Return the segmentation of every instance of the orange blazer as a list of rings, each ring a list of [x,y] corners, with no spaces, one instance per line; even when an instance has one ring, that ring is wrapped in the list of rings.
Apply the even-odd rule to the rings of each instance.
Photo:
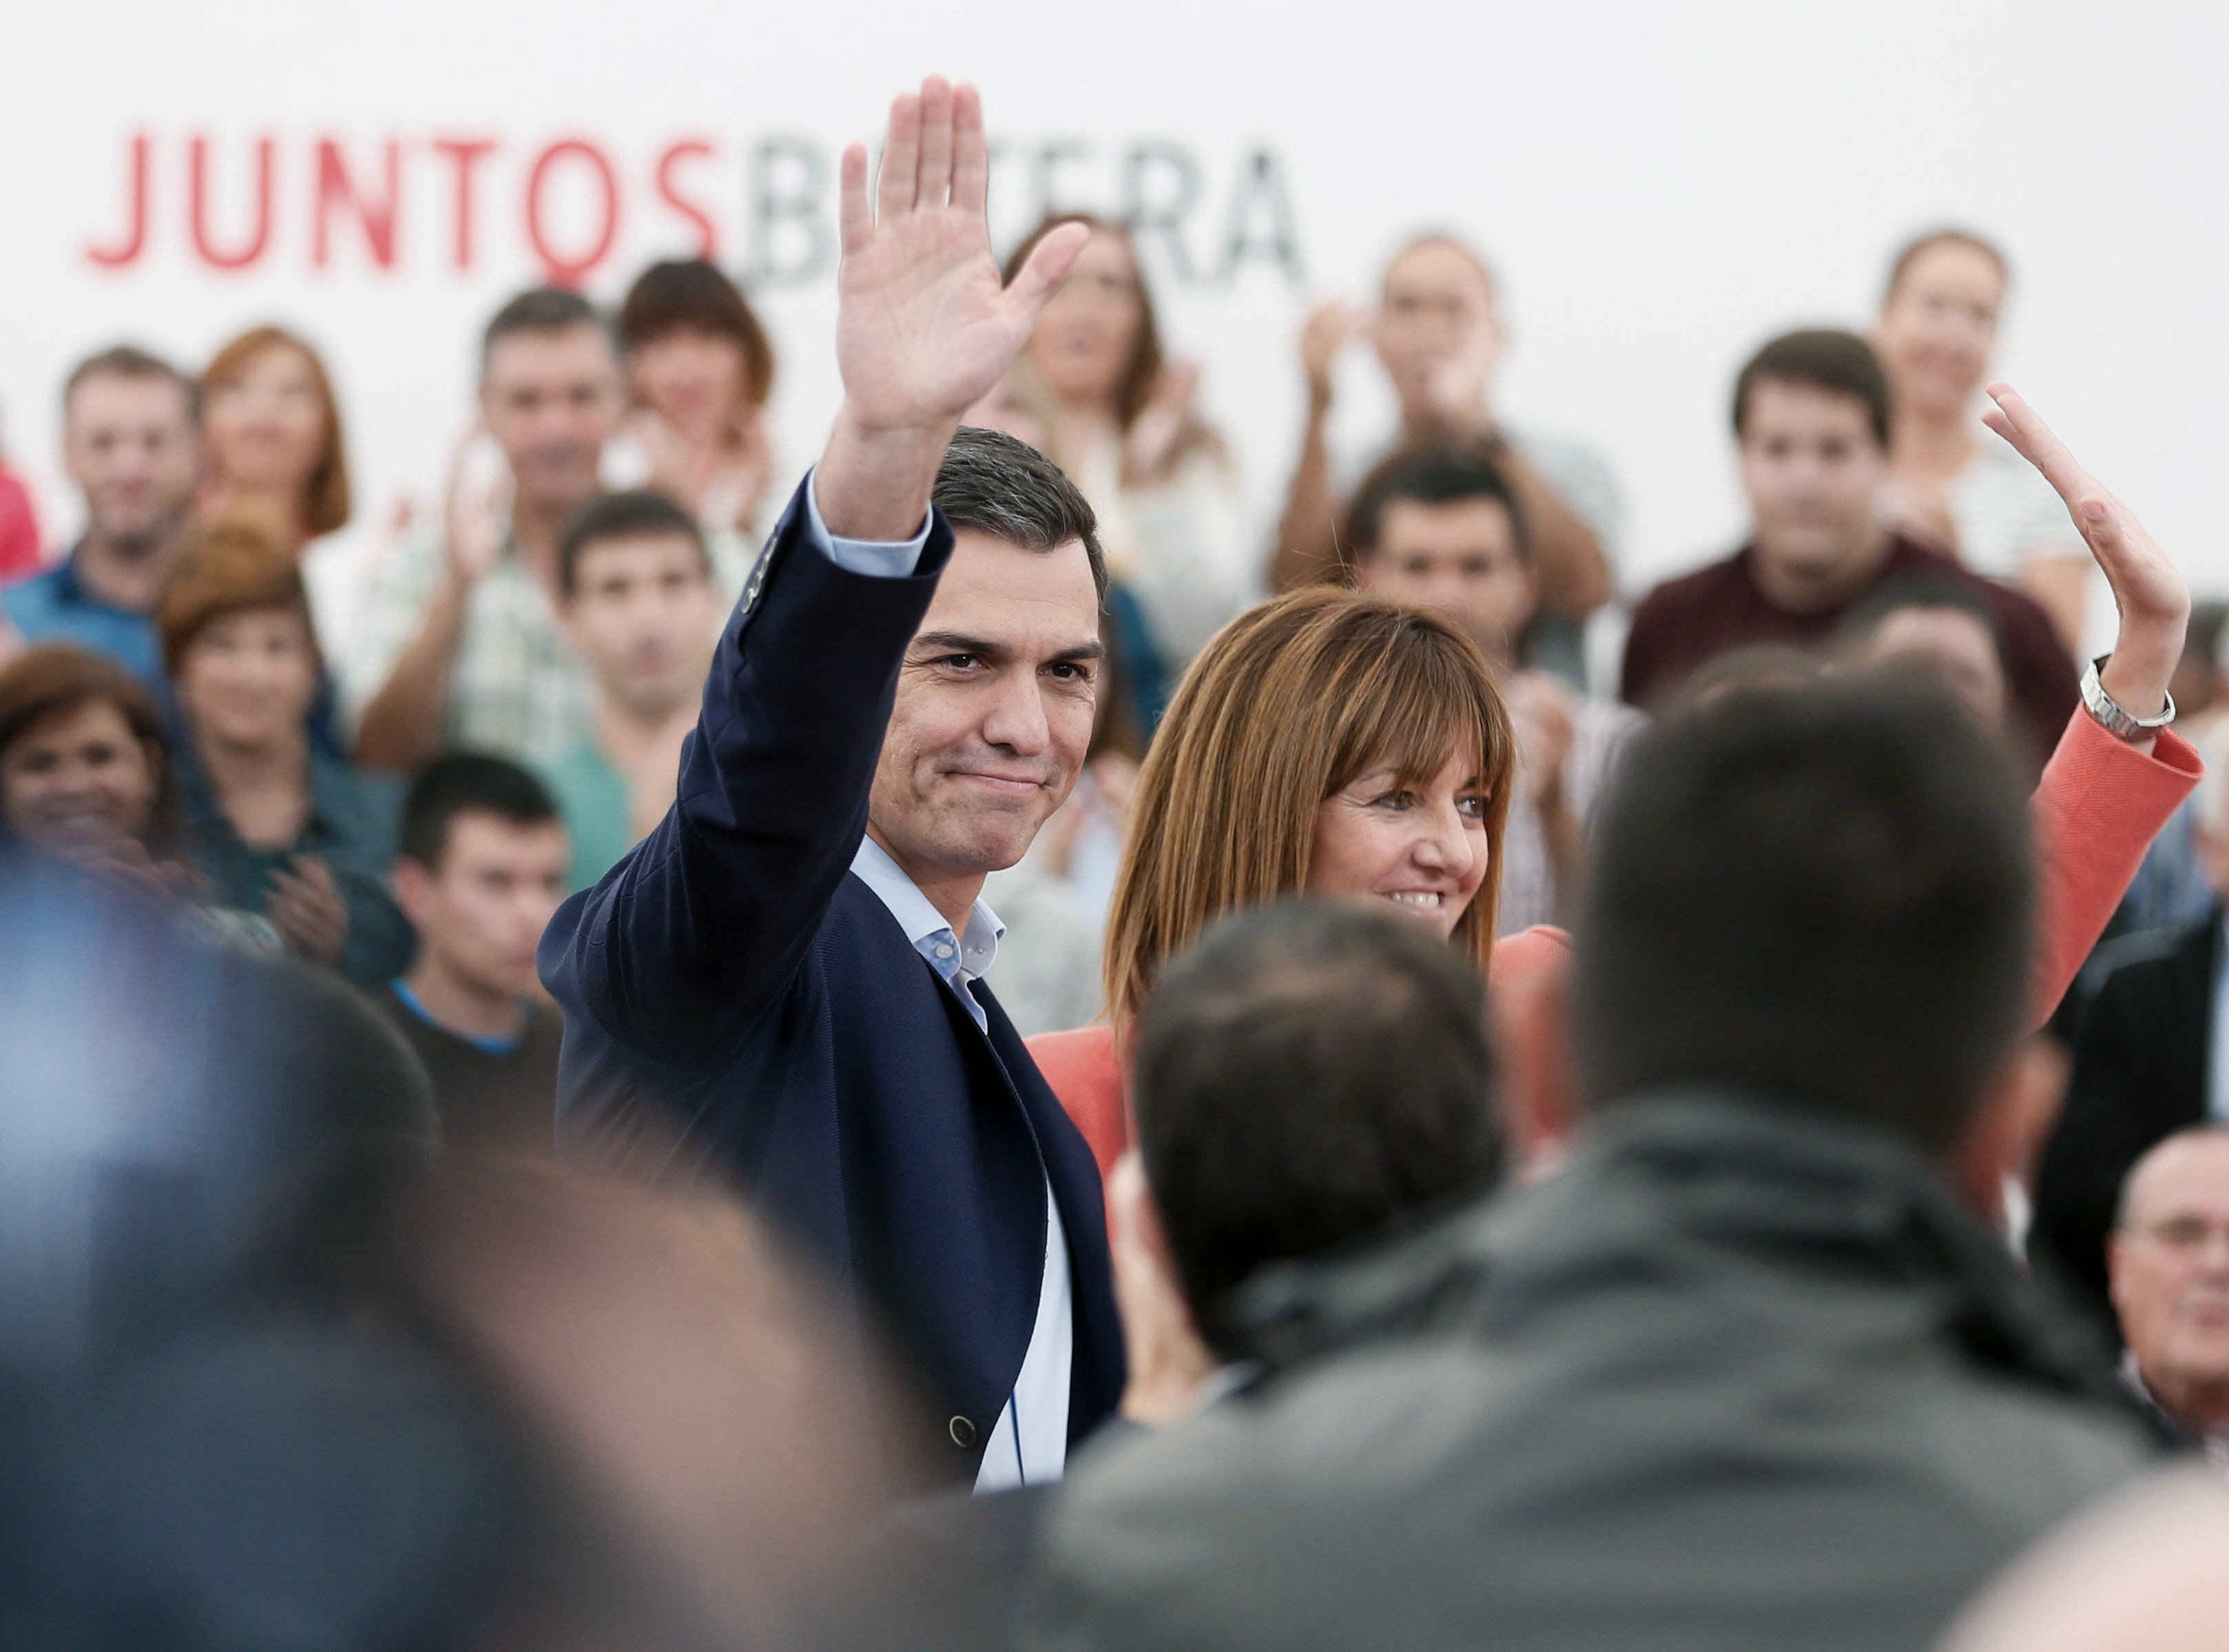
[[[2149,755],[2115,738],[2078,709],[2061,736],[2032,800],[2039,865],[2040,925],[2031,980],[2031,1014],[2039,1027],[2052,1013],[2120,903],[2149,845],[2197,784],[2204,766],[2193,747],[2169,730],[2162,730]],[[1079,1030],[1038,1035],[1025,1041],[1044,1077],[1089,1144],[1103,1177],[1130,1141],[1125,1065],[1109,1025],[1096,1024]],[[1569,967],[1569,937],[1545,925],[1500,939],[1494,948],[1493,969],[1497,982],[1522,988]]]

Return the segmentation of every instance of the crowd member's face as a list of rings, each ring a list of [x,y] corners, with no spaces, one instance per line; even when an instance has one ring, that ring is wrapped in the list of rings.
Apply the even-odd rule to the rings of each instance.
[[[1504,336],[1494,294],[1483,272],[1461,249],[1444,242],[1427,241],[1397,256],[1386,270],[1374,338],[1378,356],[1404,408],[1423,413],[1436,410],[1436,383],[1450,364],[1469,356],[1476,358],[1489,375]]]
[[[84,492],[90,537],[125,555],[145,555],[155,550],[184,517],[197,480],[199,443],[186,390],[165,375],[98,372],[83,380],[67,399],[64,434],[65,464],[71,479]]]
[[[1984,725],[1994,729],[2003,725],[2008,695],[2003,666],[1994,635],[1976,617],[1957,608],[1911,606],[1894,609],[1879,622],[1868,640],[1861,658],[1871,665],[1916,661],[1936,675]]]
[[[331,436],[317,381],[306,356],[291,344],[273,344],[252,356],[239,376],[209,392],[205,414],[205,432],[211,469],[218,481],[234,487],[298,496],[322,460]]]
[[[0,803],[12,833],[34,846],[84,859],[100,859],[124,841],[141,838],[149,825],[157,792],[160,755],[135,736],[120,710],[110,701],[95,699],[35,723],[0,755]]]
[[[1768,379],[1753,385],[1746,408],[1739,461],[1741,480],[1752,513],[1758,551],[1789,588],[1818,590],[1822,607],[1847,595],[1853,569],[1862,568],[1877,547],[1879,533],[1876,504],[1885,473],[1885,455],[1860,401],[1811,385]]]
[[[1900,402],[1929,410],[1950,411],[1965,408],[1986,378],[2005,294],[2003,278],[1993,259],[1963,242],[1943,241],[1918,253],[1882,309],[1877,331],[1878,351]]]
[[[742,347],[734,338],[700,328],[679,327],[630,350],[626,370],[636,399],[679,430],[693,433],[717,433],[736,415],[742,402],[747,368]]]
[[[2109,1252],[2111,1293],[2123,1334],[2146,1382],[2163,1404],[2187,1419],[2217,1427],[2229,1421],[2229,1137],[2196,1137],[2177,1143],[2140,1166],[2129,1192],[2125,1223],[2111,1239]],[[2194,1417],[2194,1406],[2211,1412]]]
[[[1140,279],[1133,257],[1121,237],[1104,231],[1094,232],[1069,278],[1040,313],[1026,353],[1045,388],[1063,402],[1106,402],[1115,395],[1135,352],[1144,319]]]
[[[564,515],[598,492],[601,453],[616,429],[622,411],[618,366],[609,337],[600,325],[580,325],[512,332],[498,340],[489,356],[480,393],[484,421],[509,463],[520,503],[545,515]]]
[[[697,694],[710,661],[721,606],[701,549],[684,535],[665,533],[597,541],[584,547],[575,566],[575,588],[567,605],[570,629],[608,699],[637,716],[663,717]]]
[[[535,989],[535,950],[564,892],[569,852],[566,830],[556,821],[522,826],[491,812],[466,812],[453,819],[439,865],[429,870],[406,859],[397,867],[396,894],[421,942],[454,975],[489,995],[525,996]]]
[[[1509,510],[1499,499],[1481,497],[1442,504],[1397,498],[1383,511],[1377,549],[1357,562],[1357,581],[1364,589],[1392,600],[1438,610],[1462,625],[1497,659],[1513,658],[1516,640],[1538,608],[1538,583],[1533,569],[1520,551]]]
[[[292,608],[255,608],[222,614],[202,627],[182,653],[177,683],[179,703],[198,735],[224,745],[245,748],[269,747],[300,736],[318,686],[318,659],[305,615]]]
[[[963,529],[921,627],[907,651],[872,788],[870,820],[877,837],[911,873],[977,874],[1011,866],[1021,858],[1044,821],[1065,800],[1089,748],[1094,721],[1101,650],[1096,592],[1081,543],[1040,552]]]
[[[1480,776],[1465,760],[1453,759],[1425,785],[1404,785],[1391,762],[1378,765],[1320,805],[1307,888],[1314,895],[1380,897],[1449,936],[1474,897],[1488,871],[1487,796]]]

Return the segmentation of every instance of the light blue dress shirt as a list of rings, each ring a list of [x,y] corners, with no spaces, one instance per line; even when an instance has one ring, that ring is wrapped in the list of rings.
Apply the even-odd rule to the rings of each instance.
[[[974,1489],[984,1492],[1056,1480],[1063,1473],[1073,1355],[1072,1296],[1063,1225],[1048,1180],[1046,1247],[1037,1316],[1016,1385],[986,1444]],[[881,899],[921,955],[953,989],[977,1025],[987,1032],[987,1012],[971,989],[994,961],[1003,928],[992,909],[978,899],[962,935],[958,934],[890,854],[870,838],[863,838],[851,869]],[[910,577],[927,541],[928,522],[909,543],[890,543],[837,538],[829,532],[818,505],[816,485],[806,489],[808,534],[814,545],[846,571],[869,577]]]

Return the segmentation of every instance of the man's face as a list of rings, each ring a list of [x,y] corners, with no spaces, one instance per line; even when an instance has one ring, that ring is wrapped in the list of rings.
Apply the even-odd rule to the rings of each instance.
[[[587,324],[553,329],[516,331],[498,339],[489,355],[480,391],[483,418],[510,465],[519,501],[546,515],[563,515],[594,495],[599,489],[599,466],[603,447],[616,432],[622,410],[619,368],[612,343],[603,327]]]
[[[65,414],[64,449],[66,469],[85,494],[89,536],[126,555],[143,556],[155,550],[183,518],[191,501],[198,474],[199,445],[187,392],[165,375],[97,372],[82,381],[70,395]]]
[[[1468,358],[1482,381],[1490,375],[1504,337],[1493,292],[1480,267],[1460,248],[1442,241],[1425,241],[1398,255],[1386,270],[1374,339],[1378,356],[1404,408],[1428,409],[1438,407],[1436,380]]]
[[[1506,505],[1497,498],[1481,497],[1439,504],[1404,498],[1393,500],[1382,514],[1377,548],[1356,562],[1357,582],[1366,591],[1398,601],[1438,610],[1464,627],[1496,660],[1513,659],[1515,640],[1538,608],[1538,585],[1533,569],[1520,552],[1513,522]]]
[[[1880,541],[1876,502],[1885,475],[1885,455],[1860,400],[1812,385],[1767,379],[1751,387],[1739,447],[1740,478],[1753,516],[1758,554],[1790,588],[1817,588],[1825,607],[1851,594],[1844,588],[1861,579]]]
[[[2148,1386],[2168,1410],[2199,1427],[2229,1425],[2229,1135],[2201,1135],[2174,1141],[2139,1164],[2129,1190],[2124,1222],[2109,1243],[2110,1292],[2125,1339]]]
[[[566,604],[568,627],[607,699],[637,717],[663,717],[697,695],[710,662],[721,616],[721,605],[700,546],[685,536],[667,532],[596,541],[583,547],[575,566],[575,588]]]
[[[1963,408],[1986,377],[2005,293],[2004,276],[1993,259],[1969,244],[1946,241],[1929,247],[1915,256],[1882,310],[1876,334],[1878,350],[1901,401],[1931,411],[1954,412]]]
[[[439,865],[430,869],[406,860],[398,870],[396,893],[423,946],[457,977],[491,994],[527,995],[536,987],[536,947],[564,894],[569,852],[567,833],[556,821],[522,826],[491,812],[466,812],[453,819]]]
[[[973,530],[962,529],[921,629],[907,650],[872,789],[870,821],[876,837],[918,882],[937,872],[964,877],[1012,866],[1022,857],[1044,820],[1067,799],[1092,735],[1101,654],[1096,594],[1083,546],[1072,543],[1049,552],[1023,549]]]

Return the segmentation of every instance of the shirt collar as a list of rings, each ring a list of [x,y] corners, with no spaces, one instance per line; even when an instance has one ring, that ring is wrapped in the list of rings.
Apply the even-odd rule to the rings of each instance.
[[[989,906],[980,899],[973,904],[964,935],[955,938],[948,922],[880,844],[864,836],[851,864],[851,871],[873,890],[900,924],[915,949],[947,980],[981,978],[992,966],[1005,928]]]

